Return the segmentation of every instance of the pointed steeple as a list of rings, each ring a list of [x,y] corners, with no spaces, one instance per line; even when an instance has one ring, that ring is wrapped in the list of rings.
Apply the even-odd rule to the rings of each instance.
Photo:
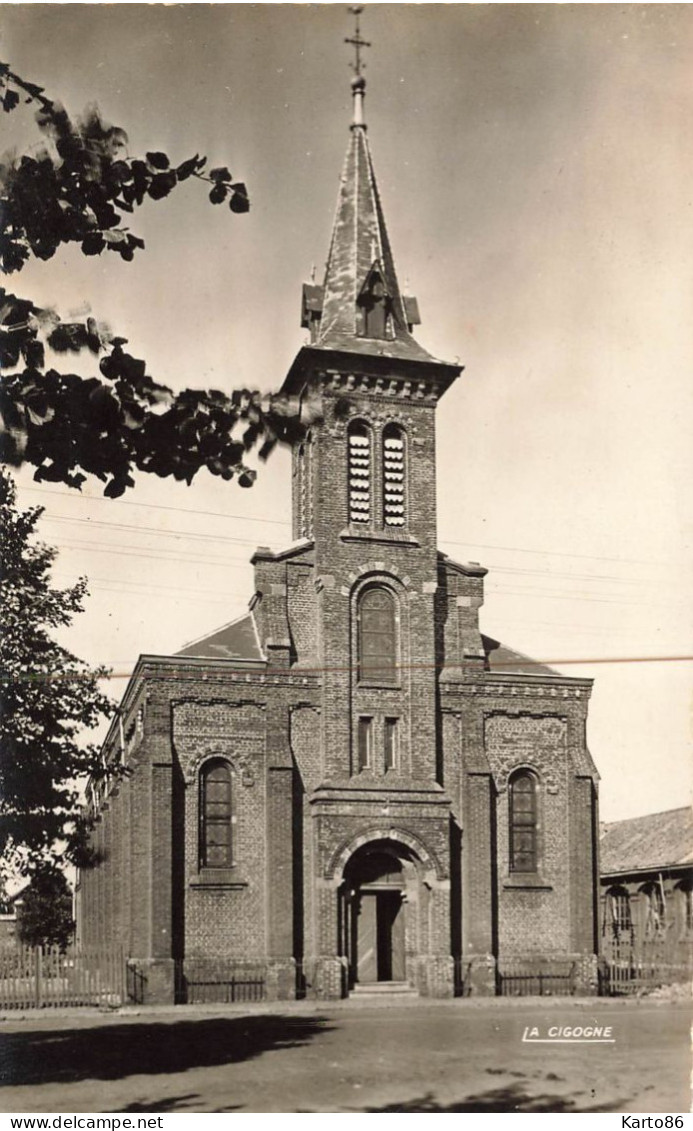
[[[416,360],[434,360],[412,337],[411,328],[420,321],[416,300],[402,295],[399,284],[372,161],[363,110],[365,84],[357,57],[356,76],[352,82],[354,109],[350,140],[343,169],[335,219],[323,286],[309,285],[304,288],[302,324],[311,329],[311,342],[317,347]],[[359,37],[357,29],[356,43],[366,45]]]

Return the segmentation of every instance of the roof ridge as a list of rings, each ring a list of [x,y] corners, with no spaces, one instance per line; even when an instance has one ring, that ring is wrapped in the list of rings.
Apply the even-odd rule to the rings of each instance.
[[[656,817],[683,812],[688,812],[693,818],[693,806],[689,805],[685,805],[672,808],[638,815],[638,816],[627,817],[611,821],[606,821],[602,822],[603,826],[607,828],[614,825],[620,825],[641,820],[648,820]]]

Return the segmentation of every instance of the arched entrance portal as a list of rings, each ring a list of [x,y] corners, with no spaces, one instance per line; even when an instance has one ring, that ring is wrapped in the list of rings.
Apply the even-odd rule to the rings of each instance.
[[[405,858],[403,847],[378,840],[363,846],[352,855],[344,870],[344,950],[348,961],[350,986],[405,981],[407,977],[407,890],[414,878],[414,864]]]

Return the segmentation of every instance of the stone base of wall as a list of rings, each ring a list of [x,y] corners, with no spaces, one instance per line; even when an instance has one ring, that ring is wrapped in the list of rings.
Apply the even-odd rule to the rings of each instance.
[[[304,984],[304,992],[306,998],[325,1000],[337,1000],[347,996],[347,978],[348,972],[346,959],[334,956],[324,956],[319,958],[307,959],[303,962]]]
[[[599,957],[595,954],[580,955],[576,960],[575,983],[575,993],[580,995],[591,996],[599,994]]]
[[[266,1000],[293,1000],[296,996],[296,979],[297,975],[295,959],[282,958],[280,959],[268,959],[266,966]]]
[[[454,962],[451,956],[441,955],[426,955],[417,957],[415,961],[415,985],[421,997],[445,998],[454,996]]]
[[[489,954],[467,956],[463,961],[462,978],[462,996],[493,996],[497,993],[496,972],[496,960],[494,956]]]
[[[136,988],[137,1004],[173,1004],[175,1000],[175,964],[173,959],[130,959],[128,965],[133,972],[132,986]]]

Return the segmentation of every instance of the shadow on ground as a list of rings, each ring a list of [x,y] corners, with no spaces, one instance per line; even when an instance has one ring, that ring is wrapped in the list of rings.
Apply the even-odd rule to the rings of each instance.
[[[200,1098],[199,1093],[189,1093],[187,1094],[159,1099],[149,1102],[134,1102],[122,1108],[114,1109],[115,1113],[166,1113],[187,1111],[188,1113],[197,1111],[197,1102]]]
[[[304,1045],[320,1033],[330,1030],[324,1018],[274,1015],[216,1018],[164,1023],[119,1023],[92,1028],[42,1031],[14,1032],[3,1035],[0,1047],[0,1085],[13,1086],[69,1082],[91,1079],[114,1080],[136,1074],[173,1074],[197,1067],[218,1066],[253,1058],[269,1050]]]
[[[522,1084],[513,1084],[470,1096],[447,1105],[439,1103],[430,1093],[412,1100],[376,1107],[366,1107],[352,1110],[375,1113],[480,1113],[503,1112],[554,1113],[604,1112],[622,1110],[624,1101],[615,1101],[610,1104],[582,1106],[577,1095],[573,1098],[564,1095],[528,1094]]]

